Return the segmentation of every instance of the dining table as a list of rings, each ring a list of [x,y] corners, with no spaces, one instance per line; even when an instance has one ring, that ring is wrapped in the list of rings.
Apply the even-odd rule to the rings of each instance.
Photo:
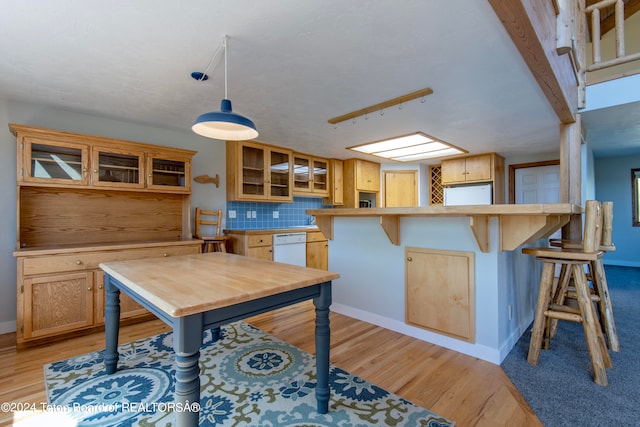
[[[321,415],[327,413],[330,394],[329,381],[330,326],[329,317],[332,280],[339,278],[337,273],[221,252],[101,263],[100,267],[105,273],[104,283],[106,295],[105,306],[105,367],[107,374],[116,373],[119,358],[118,341],[120,321],[120,291],[125,293],[172,328],[175,357],[175,383],[174,406],[177,426],[197,426],[199,421],[200,381],[199,353],[205,331],[210,328],[215,339],[219,336],[222,325],[311,299],[315,308],[316,392],[317,410]]]

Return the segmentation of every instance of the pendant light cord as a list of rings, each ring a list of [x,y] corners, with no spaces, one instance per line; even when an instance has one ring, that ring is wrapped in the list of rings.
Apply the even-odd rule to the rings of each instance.
[[[227,56],[228,58],[227,49],[227,41],[228,37],[226,34],[223,38],[222,45],[224,49],[224,72],[225,92],[225,99],[228,99],[227,88]]]
[[[227,63],[226,56],[227,58],[226,47],[226,41],[228,37],[225,35],[223,39],[222,44],[217,48],[208,64],[202,73],[202,75],[198,81],[202,81],[206,78],[206,73],[211,69],[214,64],[216,59],[222,50],[224,50],[225,58],[225,71],[224,69],[225,75],[225,99],[227,96],[227,82],[226,78],[227,74]]]

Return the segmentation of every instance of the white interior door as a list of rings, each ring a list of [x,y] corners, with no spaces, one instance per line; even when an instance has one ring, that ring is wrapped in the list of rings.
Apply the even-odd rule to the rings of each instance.
[[[550,165],[548,166],[543,166],[527,168],[519,168],[515,170],[515,203],[560,203],[560,174],[559,165]]]
[[[519,204],[538,203],[560,203],[560,170],[559,165],[550,165],[548,166],[542,166],[526,168],[519,168],[515,170],[515,203]],[[550,238],[561,238],[561,230],[557,230]]]

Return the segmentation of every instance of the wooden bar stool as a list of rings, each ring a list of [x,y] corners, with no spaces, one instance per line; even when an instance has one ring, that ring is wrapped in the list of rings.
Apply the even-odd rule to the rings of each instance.
[[[588,278],[592,284],[591,293],[592,300],[597,303],[600,322],[607,340],[608,349],[617,352],[621,351],[614,319],[613,311],[603,261],[603,256],[599,256],[596,261],[590,262],[588,266]],[[599,249],[604,254],[615,251],[615,246],[612,241],[613,202],[602,202],[602,225],[601,241]],[[561,305],[565,303],[565,298],[576,299],[575,290],[569,280],[563,280],[566,275],[566,269],[563,265],[558,284],[558,288],[554,296],[554,302]],[[555,239],[550,241],[550,245],[570,249],[581,249],[584,242]],[[557,329],[557,321],[553,320],[549,331],[550,337],[554,337]]]
[[[221,235],[222,210],[215,211],[196,208],[195,215],[195,237],[204,241],[202,248],[202,253],[211,252],[227,252],[226,243],[230,237]],[[215,232],[213,235],[204,235],[202,232],[202,226],[212,227]]]
[[[537,365],[541,348],[552,319],[568,320],[582,323],[591,362],[594,383],[607,386],[606,368],[612,367],[599,320],[595,313],[584,268],[603,254],[599,249],[601,237],[601,225],[602,219],[601,206],[599,201],[587,201],[586,207],[583,245],[581,249],[569,249],[553,247],[529,248],[523,248],[521,252],[534,256],[543,263],[543,268],[527,362],[533,365]],[[553,299],[555,291],[554,286],[554,274],[556,265],[562,265],[567,272],[563,280],[573,279],[578,307],[556,303]],[[549,347],[548,339],[544,348]]]

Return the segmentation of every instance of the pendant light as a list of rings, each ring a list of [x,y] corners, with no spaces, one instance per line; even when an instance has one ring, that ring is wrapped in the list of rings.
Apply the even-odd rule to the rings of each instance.
[[[231,102],[228,98],[227,91],[227,35],[222,39],[222,46],[224,50],[224,73],[225,97],[221,102],[220,111],[204,113],[198,117],[192,127],[193,132],[205,137],[222,140],[231,140],[235,141],[244,140],[250,140],[257,137],[258,133],[254,124],[251,120],[239,114],[233,112]],[[203,72],[201,80],[206,76]]]

